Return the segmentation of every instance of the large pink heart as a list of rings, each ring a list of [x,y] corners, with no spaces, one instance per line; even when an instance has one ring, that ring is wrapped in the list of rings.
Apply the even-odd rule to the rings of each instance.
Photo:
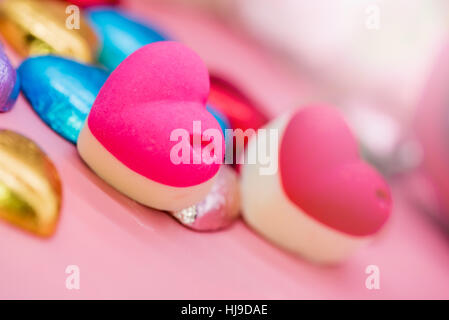
[[[177,187],[186,187],[196,185],[210,180],[219,170],[220,163],[206,163],[203,158],[199,164],[193,164],[193,147],[189,145],[191,164],[174,164],[170,158],[170,151],[177,141],[170,141],[171,132],[176,129],[186,129],[191,136],[202,134],[208,129],[216,129],[221,135],[221,141],[209,140],[218,148],[224,147],[224,141],[219,124],[205,107],[209,92],[209,75],[206,67],[197,54],[180,43],[172,42],[158,42],[143,47],[124,60],[110,76],[99,93],[88,118],[88,127],[97,140],[118,160],[133,171],[147,178],[166,185]],[[201,132],[193,131],[193,121],[201,122]],[[209,143],[203,143],[202,148]]]

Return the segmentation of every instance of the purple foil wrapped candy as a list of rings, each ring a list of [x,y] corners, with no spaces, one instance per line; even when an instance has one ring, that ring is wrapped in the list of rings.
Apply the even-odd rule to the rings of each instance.
[[[16,100],[20,90],[20,88],[16,71],[12,66],[3,49],[0,44],[0,113],[8,111],[12,108]]]

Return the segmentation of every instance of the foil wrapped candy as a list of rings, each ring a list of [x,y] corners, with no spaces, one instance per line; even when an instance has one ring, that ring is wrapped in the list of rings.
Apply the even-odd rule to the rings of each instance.
[[[15,49],[21,56],[26,57],[34,55],[56,54],[68,57],[84,62],[94,62],[97,48],[97,38],[95,34],[83,17],[81,11],[67,11],[67,5],[59,1],[51,0],[6,0],[0,3],[0,33],[13,49]],[[79,20],[79,24],[74,22]]]
[[[20,87],[16,71],[12,66],[3,49],[0,44],[0,113],[8,111],[12,108],[18,96],[20,89]]]
[[[56,228],[61,205],[62,187],[58,173],[53,163],[43,151],[31,140],[17,133],[7,130],[0,130],[0,217],[10,223],[37,235],[47,237],[53,234]]]

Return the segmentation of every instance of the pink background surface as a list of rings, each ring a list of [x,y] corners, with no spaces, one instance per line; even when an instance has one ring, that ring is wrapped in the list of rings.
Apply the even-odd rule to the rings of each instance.
[[[400,298],[449,298],[449,236],[426,216],[416,211],[406,203],[400,191],[393,185],[395,206],[392,218],[374,242],[358,251],[348,262],[338,267],[319,267],[275,248],[250,230],[240,221],[226,231],[210,234],[200,234],[185,229],[168,216],[141,206],[121,195],[99,179],[82,163],[74,147],[52,132],[35,114],[21,96],[12,112],[0,115],[0,127],[12,129],[34,139],[52,158],[61,175],[64,191],[63,207],[57,232],[50,240],[42,240],[1,222],[0,227],[0,298],[52,298],[71,299],[94,298],[201,299],[268,299],[353,298],[357,299]],[[247,39],[226,29],[209,18],[193,12],[177,12],[165,8],[149,7],[138,1],[132,1],[136,12],[144,13],[148,18],[197,51],[211,68],[227,75],[274,115],[298,104],[309,90],[293,73],[274,63],[272,59]],[[81,273],[81,289],[69,291],[65,286],[67,265],[79,265]],[[372,263],[380,267],[380,290],[365,289],[365,268]]]

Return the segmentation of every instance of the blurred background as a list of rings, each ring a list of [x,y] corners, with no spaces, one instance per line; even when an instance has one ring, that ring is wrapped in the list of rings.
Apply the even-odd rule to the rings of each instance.
[[[148,0],[141,3],[155,11],[155,19],[166,25],[167,31],[191,44],[200,46],[211,69],[234,79],[260,103],[272,116],[310,102],[327,102],[341,109],[360,142],[365,157],[405,191],[416,206],[447,223],[449,204],[449,73],[447,66],[449,59],[449,2],[442,0],[419,1],[415,0],[384,1],[380,0],[316,0],[283,0],[279,1],[261,0],[189,0]],[[179,13],[189,25],[207,22],[208,27],[195,34],[189,34],[187,25],[168,23],[170,12]],[[230,53],[235,59],[225,59]],[[219,36],[211,36],[215,30]]]

